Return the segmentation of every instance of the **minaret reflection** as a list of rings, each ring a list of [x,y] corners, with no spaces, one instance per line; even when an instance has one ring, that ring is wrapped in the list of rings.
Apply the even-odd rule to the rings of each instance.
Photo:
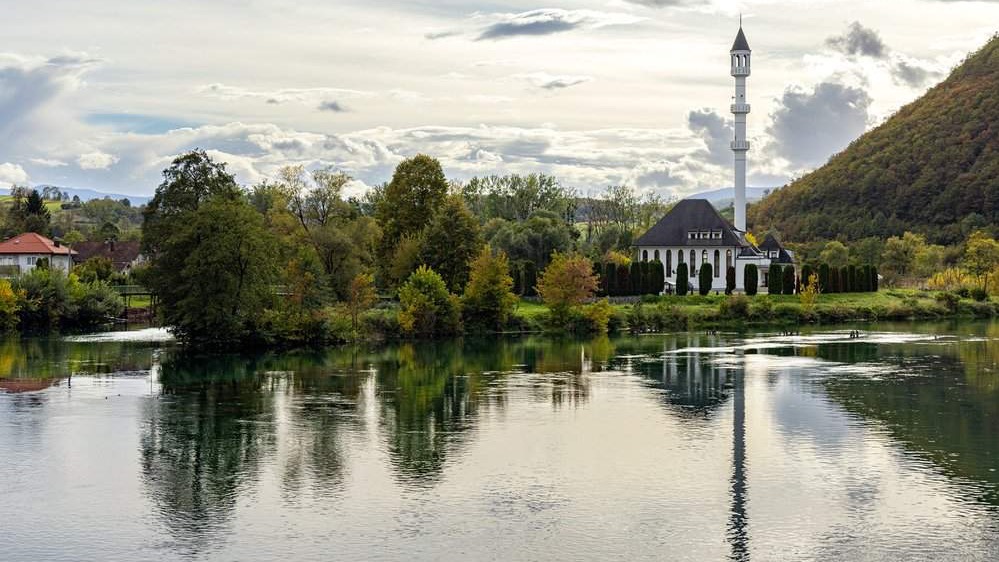
[[[746,506],[747,486],[745,460],[746,455],[745,444],[745,376],[744,372],[733,377],[733,472],[731,480],[731,502],[730,517],[728,527],[728,537],[731,547],[730,559],[737,561],[749,561],[748,536],[748,523]]]

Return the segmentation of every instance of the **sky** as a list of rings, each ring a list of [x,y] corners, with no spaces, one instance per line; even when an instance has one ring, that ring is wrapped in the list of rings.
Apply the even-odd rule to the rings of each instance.
[[[749,86],[750,186],[773,187],[808,172],[946,76],[950,69],[999,30],[999,1],[909,0],[618,0],[559,2],[543,0],[332,0],[87,0],[6,1],[0,49],[0,184],[49,184],[133,195],[151,195],[174,155],[198,147],[226,163],[241,183],[249,185],[273,177],[282,165],[332,166],[353,176],[352,195],[389,180],[397,162],[421,152],[439,158],[449,178],[460,181],[479,175],[543,172],[588,195],[621,184],[672,198],[732,185],[732,175],[729,54],[741,17],[754,55]]]

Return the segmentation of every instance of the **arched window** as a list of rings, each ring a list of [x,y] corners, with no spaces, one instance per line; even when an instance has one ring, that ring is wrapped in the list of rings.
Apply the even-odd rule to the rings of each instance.
[[[642,255],[642,260],[643,262],[647,262],[648,260],[648,252],[647,250],[643,250]]]
[[[681,264],[685,262],[683,250],[678,250],[678,264]]]
[[[690,268],[689,273],[691,278],[695,277],[696,273],[697,266],[696,257],[696,252],[692,248],[689,252],[689,258]]]
[[[726,270],[733,267],[732,257],[733,258],[732,250],[727,250],[726,257]]]
[[[655,261],[660,261],[660,254],[659,250],[654,250],[654,252],[653,256]]]
[[[721,270],[720,263],[720,251],[716,249],[714,252],[714,265],[713,263],[714,271],[714,276],[719,279]]]
[[[666,256],[665,267],[666,277],[668,278],[673,276],[672,271],[672,254],[671,250],[667,249],[666,252]]]
[[[707,250],[702,250],[701,259],[701,265],[708,263],[708,254]]]

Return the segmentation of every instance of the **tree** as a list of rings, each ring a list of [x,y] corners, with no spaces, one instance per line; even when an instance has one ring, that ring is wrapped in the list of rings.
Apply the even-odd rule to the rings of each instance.
[[[712,269],[713,266],[709,263],[703,263],[699,271],[698,286],[699,294],[703,296],[710,294],[712,287],[713,272]]]
[[[517,302],[517,298],[512,291],[513,281],[509,274],[508,257],[501,251],[495,251],[485,245],[472,264],[468,283],[465,287],[463,299],[463,316],[467,325],[496,330],[501,330],[507,323]]]
[[[579,306],[593,297],[598,285],[598,280],[593,274],[592,267],[585,257],[576,253],[569,254],[555,253],[550,263],[541,276],[537,284],[538,293],[557,321],[564,320],[572,309]]]
[[[460,303],[457,298],[449,293],[442,277],[426,266],[420,266],[399,289],[400,307],[399,322],[404,332],[413,335],[429,337],[454,334],[460,330]]]
[[[374,285],[374,279],[372,275],[368,273],[359,273],[351,281],[348,287],[347,298],[347,306],[351,316],[352,329],[356,331],[358,323],[358,318],[361,313],[369,308],[373,305],[377,298]]]
[[[273,301],[277,267],[274,259],[276,242],[259,213],[248,203],[224,165],[215,163],[201,150],[179,156],[164,172],[164,179],[144,213],[142,245],[150,263],[146,283],[158,297],[165,321],[181,340],[200,347],[218,347],[246,341],[253,335],[252,327],[266,307]]]
[[[631,293],[633,295],[640,295],[645,294],[645,280],[646,263],[638,261],[633,261],[630,268],[629,276],[632,288]]]
[[[526,261],[532,261],[537,270],[543,270],[547,265],[553,252],[567,253],[571,250],[579,233],[574,227],[558,216],[548,211],[538,211],[525,221],[508,221],[501,219],[493,219],[484,224],[483,231],[485,241],[494,248],[503,250],[512,262],[519,263]]]
[[[628,296],[632,294],[632,290],[629,266],[622,263],[617,266],[616,270],[618,293],[621,296]]]
[[[676,294],[680,296],[686,296],[689,291],[689,273],[688,266],[685,262],[677,264],[676,277]]]
[[[447,198],[434,215],[423,236],[423,243],[421,252],[422,262],[440,274],[451,291],[459,292],[463,290],[468,280],[470,263],[481,251],[481,237],[479,223],[466,206],[461,197],[455,195]]]
[[[970,274],[976,276],[981,282],[982,290],[988,290],[988,276],[999,267],[999,243],[982,231],[977,231],[970,236],[967,242],[963,260],[964,267]]]
[[[755,296],[758,291],[759,282],[758,275],[758,267],[754,264],[747,264],[744,269],[744,285],[745,293],[750,296]]]
[[[445,199],[448,188],[448,183],[439,162],[430,156],[421,154],[400,162],[394,172],[391,181],[384,187],[377,202],[376,216],[381,226],[383,233],[379,254],[384,259],[394,255],[396,246],[403,236],[417,234]]]
[[[803,310],[808,314],[812,314],[820,292],[819,283],[817,274],[809,273],[807,281],[803,280],[801,289],[799,293],[799,297]]]
[[[849,261],[849,251],[843,243],[834,240],[827,243],[821,253],[820,258],[822,262],[827,263],[832,267],[843,267],[847,265]]]
[[[617,265],[612,262],[606,262],[604,266],[608,296],[619,296],[620,292],[619,291],[617,269]]]
[[[779,295],[783,294],[783,269],[781,265],[773,262],[769,267],[767,279],[768,290],[768,294],[775,295]]]
[[[732,295],[736,288],[736,270],[734,266],[729,266],[726,271],[726,286],[725,295]]]
[[[8,212],[8,234],[16,234],[27,232],[33,232],[45,235],[49,232],[51,215],[42,196],[35,190],[29,190],[24,187],[15,186],[11,188],[13,202]]]
[[[882,258],[882,264],[887,271],[898,276],[907,276],[913,268],[916,258],[926,245],[925,237],[909,232],[905,232],[902,237],[891,237],[885,242]]]
[[[795,269],[793,266],[789,265],[783,268],[782,273],[782,287],[784,295],[794,295],[796,282]]]

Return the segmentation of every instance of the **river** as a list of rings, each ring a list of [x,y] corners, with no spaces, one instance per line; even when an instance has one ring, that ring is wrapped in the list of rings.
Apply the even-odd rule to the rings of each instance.
[[[816,329],[802,334],[684,334],[560,341],[530,337],[346,348],[321,352],[203,358],[185,356],[157,329],[82,337],[6,341],[0,349],[0,561],[343,560],[997,560],[999,548],[999,323],[865,325],[861,331]]]

